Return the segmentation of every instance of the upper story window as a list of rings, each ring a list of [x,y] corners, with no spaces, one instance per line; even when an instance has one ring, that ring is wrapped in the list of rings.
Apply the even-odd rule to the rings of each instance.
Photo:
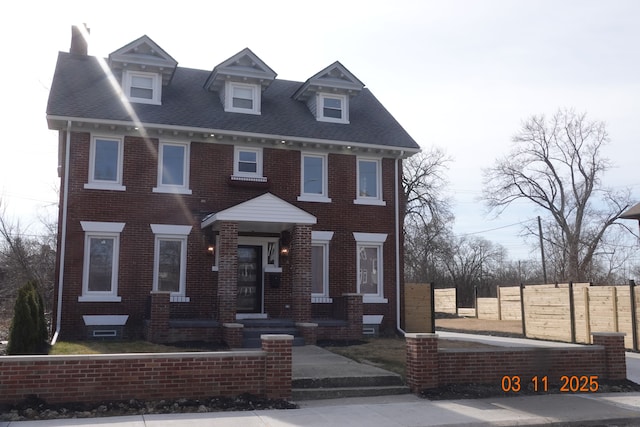
[[[378,159],[357,158],[357,196],[353,203],[359,204],[386,205],[382,197],[381,161]]]
[[[84,188],[91,189],[99,189],[123,191],[127,188],[122,185],[123,139],[97,136],[92,138],[90,145],[90,154],[88,183],[84,185]]]
[[[301,158],[301,194],[298,198],[299,201],[332,202],[328,195],[327,155],[319,154],[302,153]]]
[[[232,112],[236,112],[254,114],[260,114],[260,89],[258,85],[232,82],[231,82],[227,82],[226,86],[225,107],[225,111]]]
[[[263,153],[261,148],[239,147],[235,147],[234,152],[234,165],[233,178],[242,180],[242,179],[252,180],[263,182],[267,180],[263,176]]]
[[[341,123],[349,123],[348,112],[348,99],[346,95],[338,95],[318,94],[317,116],[317,120],[321,121]]]
[[[157,187],[152,190],[155,192],[166,192],[188,194],[192,193],[189,187],[189,161],[190,157],[189,150],[190,146],[188,143],[170,142],[159,142],[158,169],[158,180]]]
[[[85,234],[82,288],[82,295],[78,298],[78,302],[120,302],[122,298],[118,294],[118,263],[119,257],[120,235],[125,225],[124,223],[91,222],[82,221],[81,225]]]
[[[159,105],[161,102],[161,80],[159,75],[154,73],[131,71],[125,71],[123,75],[123,86],[128,99],[133,102],[153,104]]]

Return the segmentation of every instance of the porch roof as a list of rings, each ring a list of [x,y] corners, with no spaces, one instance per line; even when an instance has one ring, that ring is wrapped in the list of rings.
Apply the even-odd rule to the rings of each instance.
[[[619,218],[624,219],[636,219],[640,220],[640,203],[638,203],[620,215]]]
[[[201,222],[201,228],[205,228],[211,226],[215,228],[217,224],[222,221],[238,222],[239,231],[266,232],[279,232],[291,228],[294,224],[311,225],[316,224],[317,220],[316,217],[270,193],[266,193],[262,195],[246,201],[221,211],[207,215]]]

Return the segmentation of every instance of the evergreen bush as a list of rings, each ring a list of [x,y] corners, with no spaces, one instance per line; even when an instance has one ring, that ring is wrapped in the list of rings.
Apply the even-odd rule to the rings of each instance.
[[[19,289],[14,308],[14,315],[11,323],[7,353],[8,355],[44,354],[48,354],[48,345],[47,341],[48,335],[43,302],[42,298],[37,289],[37,284],[32,280]]]

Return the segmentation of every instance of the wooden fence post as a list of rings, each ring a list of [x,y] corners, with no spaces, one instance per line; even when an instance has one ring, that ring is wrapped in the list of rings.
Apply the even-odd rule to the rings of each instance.
[[[524,284],[520,283],[520,299],[521,311],[522,331],[523,335],[526,339],[527,335],[526,330],[525,311],[524,292]]]
[[[586,342],[591,343],[592,336],[591,335],[590,315],[589,292],[589,287],[583,287],[584,302],[585,318]]]
[[[435,284],[436,283],[432,282],[428,285],[430,286],[431,300],[431,333],[435,333]]]
[[[633,350],[638,352],[638,343],[637,320],[636,308],[635,289],[635,284],[634,280],[629,280],[630,292],[630,298],[631,316],[632,328]]]
[[[500,286],[497,286],[497,291],[498,309],[498,320],[502,320],[502,310],[501,299]]]
[[[478,290],[477,286],[474,286],[474,302],[475,312],[475,316],[478,320],[479,317],[478,308]]]
[[[568,287],[569,291],[570,318],[571,338],[571,343],[576,343],[575,319],[575,309],[574,302],[573,287],[573,283],[571,280]]]
[[[614,332],[619,332],[619,317],[617,299],[617,290],[616,286],[612,286],[611,288],[612,308],[613,322],[614,328]]]

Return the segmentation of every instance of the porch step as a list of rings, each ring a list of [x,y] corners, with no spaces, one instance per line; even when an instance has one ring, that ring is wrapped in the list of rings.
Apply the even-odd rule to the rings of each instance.
[[[358,377],[309,378],[300,378],[292,380],[292,398],[294,401],[298,400],[331,399],[350,397],[358,397],[392,395],[407,394],[410,392],[408,387],[404,384],[400,376],[391,374],[387,375]]]
[[[246,319],[238,322],[244,324],[243,333],[243,348],[261,348],[261,342],[260,336],[267,334],[283,334],[294,336],[293,346],[304,346],[304,340],[295,326],[293,321],[286,319]]]

